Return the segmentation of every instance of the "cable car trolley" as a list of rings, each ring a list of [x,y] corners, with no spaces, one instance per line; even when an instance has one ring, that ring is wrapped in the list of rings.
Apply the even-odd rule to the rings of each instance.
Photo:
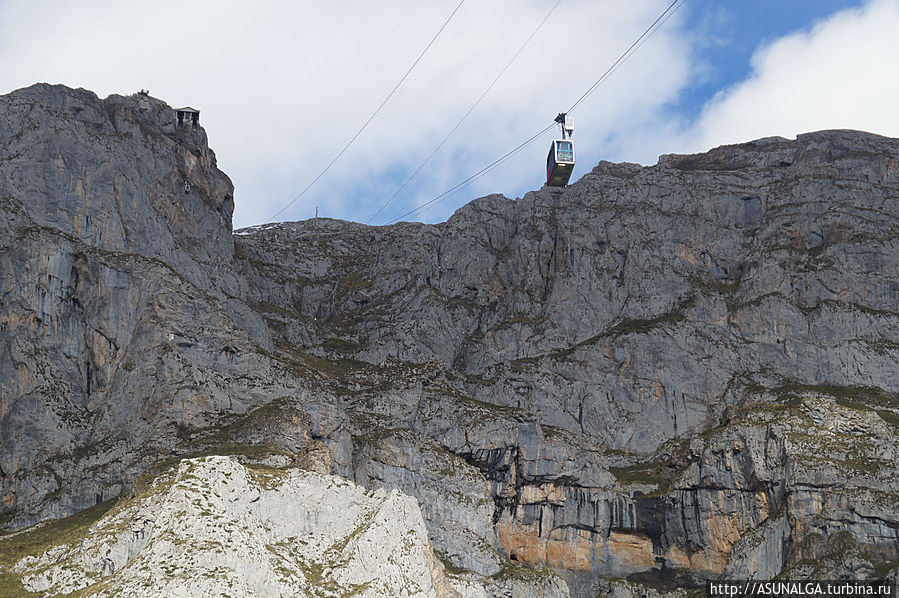
[[[566,187],[572,173],[575,163],[574,144],[570,138],[574,131],[573,120],[565,113],[560,113],[554,121],[560,124],[562,134],[561,139],[556,139],[552,142],[547,159],[547,176],[546,185],[552,187]]]

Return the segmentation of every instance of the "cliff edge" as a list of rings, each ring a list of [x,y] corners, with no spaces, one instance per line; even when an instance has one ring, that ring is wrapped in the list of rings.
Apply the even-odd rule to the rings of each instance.
[[[127,499],[138,475],[168,460],[220,455],[337,475],[373,490],[399,491],[418,500],[430,547],[448,574],[476,582],[489,596],[511,591],[545,597],[688,587],[712,578],[873,578],[895,573],[899,554],[899,260],[899,141],[857,131],[826,131],[720,147],[703,154],[662,156],[654,166],[602,163],[564,191],[541,189],[516,200],[494,195],[474,200],[441,224],[402,223],[381,228],[323,218],[230,231],[234,189],[218,169],[202,128],[179,129],[170,106],[139,94],[99,99],[88,91],[40,85],[0,97],[0,284],[0,518],[10,532],[48,519],[102,513]],[[46,558],[47,545],[34,545],[33,558]],[[4,562],[10,584],[24,579]]]

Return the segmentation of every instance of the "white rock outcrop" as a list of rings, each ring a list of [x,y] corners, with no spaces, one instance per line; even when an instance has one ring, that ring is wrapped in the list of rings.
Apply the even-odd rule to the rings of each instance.
[[[87,537],[75,545],[56,547],[40,556],[22,559],[15,567],[26,589],[48,595],[63,594],[87,587],[89,596],[176,597],[220,596],[425,597],[486,596],[484,588],[474,580],[448,578],[440,561],[434,557],[417,500],[396,491],[369,491],[342,478],[293,469],[249,469],[230,457],[213,456],[182,461],[176,471],[161,477],[141,497],[114,509],[92,527]]]

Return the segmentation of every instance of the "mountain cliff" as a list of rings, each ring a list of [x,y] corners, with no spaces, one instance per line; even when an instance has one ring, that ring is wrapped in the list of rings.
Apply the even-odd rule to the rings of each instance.
[[[602,163],[565,190],[539,189],[515,201],[496,195],[474,200],[441,224],[404,223],[380,228],[322,218],[232,231],[233,187],[218,169],[202,128],[180,127],[167,104],[145,95],[98,97],[88,91],[41,84],[0,97],[0,436],[0,518],[9,532],[56,518],[60,521],[4,538],[4,583],[52,594],[75,587],[54,581],[35,586],[42,569],[76,556],[75,540],[40,530],[79,530],[79,540],[133,509],[138,479],[170,480],[182,459],[228,454],[232,461],[212,461],[247,480],[246,468],[273,468],[291,480],[312,470],[417,501],[399,528],[413,530],[419,516],[428,537],[415,545],[432,557],[427,595],[591,596],[688,587],[713,578],[873,578],[896,573],[899,550],[899,141],[856,131],[827,131],[716,148],[705,154],[662,156],[655,166]],[[154,563],[143,549],[124,553],[115,567],[80,570],[93,583],[125,588],[128,563]],[[300,588],[321,587],[321,574],[288,563]],[[338,499],[363,512],[369,505],[362,490]],[[295,545],[277,558],[325,558],[300,554]],[[191,535],[181,550],[199,551],[201,542]],[[231,517],[233,512],[209,507],[207,517]],[[212,470],[198,482],[219,489]]]

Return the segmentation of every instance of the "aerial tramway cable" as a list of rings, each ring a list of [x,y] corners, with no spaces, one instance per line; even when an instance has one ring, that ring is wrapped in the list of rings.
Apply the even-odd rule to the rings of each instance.
[[[578,100],[574,102],[567,112],[571,112],[589,96],[600,85],[647,40],[681,7],[686,0],[674,0],[659,16],[631,45],[591,86]]]
[[[661,27],[687,0],[673,0],[668,6],[638,38],[603,73],[572,105],[568,112],[572,111],[579,105],[591,94]],[[557,125],[554,122],[490,164],[449,189],[438,195],[421,205],[407,212],[392,220],[387,224],[394,224],[409,216],[417,213],[445,199],[454,192],[476,180],[491,170],[503,163]]]
[[[368,119],[357,131],[340,151],[316,177],[295,197],[267,220],[266,223],[271,222],[303,196],[333,165],[346,151],[368,126],[390,99],[435,42],[461,7],[465,0],[461,0],[455,8],[403,76]]]
[[[540,22],[499,73],[475,101],[456,124],[436,147],[392,195],[369,219],[365,224],[370,224],[407,186],[450,138],[479,104],[522,52],[560,4],[562,0],[558,0]]]
[[[391,221],[387,224],[393,224],[398,222],[407,216],[414,214],[429,206],[434,204],[445,198],[454,192],[472,182],[490,170],[504,162],[508,159],[551,129],[555,128],[556,123],[554,122],[506,154],[496,160],[481,170],[430,200],[424,204],[405,213]]]
[[[337,94],[327,101],[326,105],[331,107],[331,111],[336,106],[342,103],[344,98],[349,90],[353,88],[392,39],[400,28],[405,22],[421,0],[415,0],[401,18],[397,21],[392,29],[382,41],[378,47],[369,57],[367,61],[364,65],[356,74]],[[300,133],[295,135],[296,140],[288,149],[285,153],[289,154],[303,141],[305,140],[307,135],[328,117],[330,111],[322,111],[317,118]]]

